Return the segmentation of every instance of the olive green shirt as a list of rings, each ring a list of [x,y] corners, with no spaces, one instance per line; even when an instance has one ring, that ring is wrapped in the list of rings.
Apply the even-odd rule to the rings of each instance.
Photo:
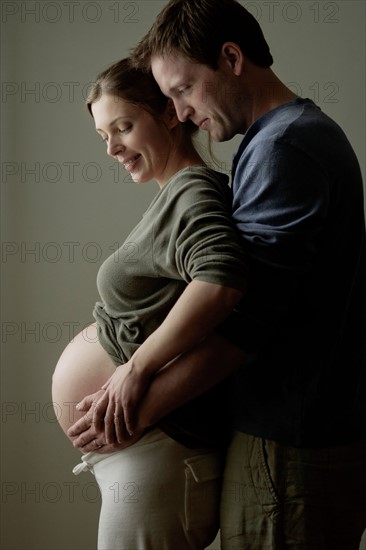
[[[244,290],[246,286],[246,268],[244,256],[236,230],[230,216],[231,204],[231,192],[225,175],[203,167],[190,167],[175,174],[158,193],[138,224],[129,235],[123,245],[101,265],[97,279],[97,285],[102,301],[95,305],[94,315],[98,323],[100,342],[118,366],[129,360],[136,349],[162,322],[188,283],[193,280],[205,281]]]
[[[99,341],[117,365],[127,362],[138,347],[162,322],[189,282],[197,280],[220,284],[242,290],[246,289],[247,273],[246,264],[239,236],[231,219],[231,193],[227,176],[205,167],[189,167],[175,174],[158,193],[138,224],[131,232],[122,246],[102,264],[97,277],[97,284],[101,300],[96,305],[93,313],[98,325]],[[206,396],[203,401],[206,414],[201,414],[200,401],[195,400],[193,406],[176,411],[180,428],[186,419],[185,433],[205,434],[201,440],[209,441],[211,437],[206,437],[207,413],[211,423],[212,418]],[[164,430],[178,440],[176,430]],[[211,429],[216,432],[217,428],[212,421]],[[180,438],[181,442],[188,443]]]

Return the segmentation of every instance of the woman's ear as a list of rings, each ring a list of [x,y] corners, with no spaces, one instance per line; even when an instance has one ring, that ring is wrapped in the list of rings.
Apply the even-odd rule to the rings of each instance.
[[[179,124],[179,120],[177,116],[173,101],[169,97],[167,104],[166,111],[168,123],[168,126],[170,129],[173,128]]]
[[[242,51],[240,47],[236,43],[232,42],[225,42],[222,47],[220,55],[221,61],[225,63],[236,77],[242,73],[244,65],[244,56]]]

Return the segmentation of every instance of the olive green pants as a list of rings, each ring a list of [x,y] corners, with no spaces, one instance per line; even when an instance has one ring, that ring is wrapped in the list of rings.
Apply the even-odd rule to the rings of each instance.
[[[221,550],[358,550],[361,538],[366,526],[366,441],[342,447],[311,449],[292,448],[237,432],[234,436],[228,452],[224,476],[221,506]]]

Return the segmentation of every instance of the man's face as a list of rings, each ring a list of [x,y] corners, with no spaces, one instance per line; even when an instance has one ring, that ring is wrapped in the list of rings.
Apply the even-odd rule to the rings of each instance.
[[[151,62],[152,72],[163,93],[173,100],[178,117],[183,122],[190,119],[201,129],[209,132],[214,141],[225,141],[230,139],[239,132],[237,119],[238,115],[235,105],[236,104],[234,90],[231,86],[232,77],[229,65],[224,62],[219,63],[218,69],[214,70],[205,65],[192,62],[177,54],[166,56],[154,56]]]

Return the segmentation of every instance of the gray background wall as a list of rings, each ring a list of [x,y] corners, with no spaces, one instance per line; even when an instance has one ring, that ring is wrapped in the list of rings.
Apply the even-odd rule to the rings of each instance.
[[[83,550],[95,548],[99,503],[97,490],[90,475],[74,477],[70,471],[80,456],[69,444],[56,423],[52,408],[50,390],[52,374],[59,355],[69,340],[92,320],[91,309],[97,297],[95,282],[98,266],[122,241],[157,191],[156,184],[135,185],[112,160],[107,157],[82,104],[88,84],[108,64],[128,54],[129,50],[147,30],[165,2],[152,0],[142,1],[20,1],[2,1],[1,105],[2,117],[1,153],[2,237],[2,359],[1,372],[2,406],[1,426],[2,438],[2,518],[1,537],[3,550]],[[365,166],[365,3],[357,0],[243,1],[261,23],[275,59],[274,69],[281,79],[300,95],[314,99],[322,109],[342,125],[355,149],[363,170]],[[223,171],[230,170],[230,157],[240,139],[214,147]]]

